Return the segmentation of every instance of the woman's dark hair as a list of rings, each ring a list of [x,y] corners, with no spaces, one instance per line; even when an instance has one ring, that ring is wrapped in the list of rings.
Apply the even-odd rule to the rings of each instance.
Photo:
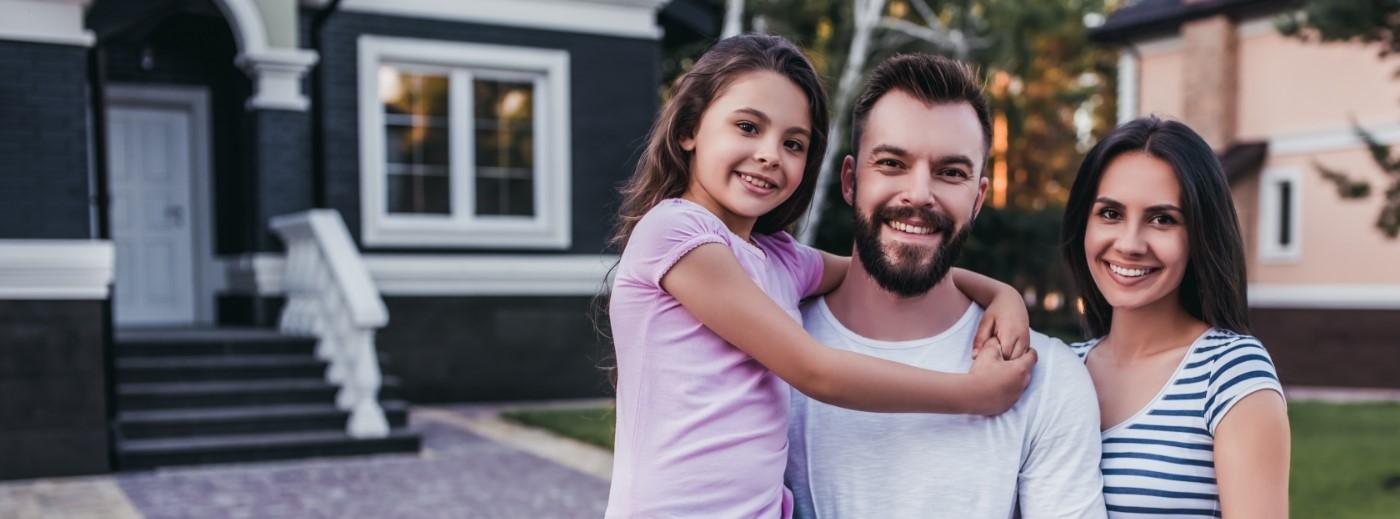
[[[681,196],[690,184],[690,153],[681,148],[681,140],[695,135],[704,111],[735,79],[748,72],[771,71],[791,80],[808,98],[811,135],[802,180],[790,198],[757,219],[752,232],[770,234],[787,229],[806,212],[815,193],[817,176],[827,144],[828,114],[826,96],[820,80],[811,63],[798,48],[785,38],[770,35],[744,34],[721,40],[700,57],[691,68],[677,79],[672,88],[672,96],[659,113],[650,131],[647,144],[631,178],[622,188],[622,200],[615,232],[609,244],[618,251],[623,250],[637,221],[662,200]]]
[[[1246,287],[1246,267],[1240,230],[1229,187],[1220,164],[1209,145],[1189,127],[1179,122],[1149,117],[1131,121],[1118,127],[1091,149],[1082,163],[1070,192],[1063,218],[1061,252],[1083,300],[1085,328],[1091,338],[1108,334],[1113,310],[1091,277],[1084,244],[1087,225],[1104,171],[1117,158],[1125,153],[1144,152],[1170,165],[1179,183],[1188,243],[1188,262],[1179,293],[1180,304],[1192,316],[1211,326],[1239,333],[1249,333]]]

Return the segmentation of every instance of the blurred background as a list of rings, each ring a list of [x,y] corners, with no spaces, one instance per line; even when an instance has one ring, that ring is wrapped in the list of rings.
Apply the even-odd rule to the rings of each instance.
[[[931,52],[967,61],[984,76],[994,121],[988,201],[960,263],[1020,288],[1036,329],[1068,341],[1081,340],[1080,308],[1057,251],[1061,211],[1081,158],[1097,140],[1120,122],[1152,114],[1189,123],[1215,148],[1229,179],[1246,244],[1253,331],[1268,346],[1289,394],[1294,430],[1293,508],[1296,517],[1395,517],[1400,514],[1400,288],[1400,63],[1400,4],[1392,0],[805,0],[0,0],[0,461],[0,517],[299,517],[324,516],[597,517],[605,504],[612,432],[606,323],[593,313],[616,255],[606,246],[619,196],[669,84],[720,37],[750,31],[784,35],[806,50],[826,82],[833,113],[821,194],[796,234],[818,248],[849,254],[852,215],[834,188],[834,169],[849,150],[849,109],[866,71],[896,52]]]

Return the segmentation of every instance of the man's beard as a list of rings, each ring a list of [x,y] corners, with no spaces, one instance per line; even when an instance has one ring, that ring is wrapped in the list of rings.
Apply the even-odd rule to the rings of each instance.
[[[857,208],[854,233],[857,252],[866,272],[885,290],[906,298],[924,294],[945,277],[957,259],[970,232],[970,224],[954,231],[956,224],[949,216],[923,208],[905,207],[880,207],[873,218],[868,218]],[[880,239],[886,221],[907,219],[916,216],[943,238],[930,256],[929,248],[900,243],[891,244],[893,249],[888,255]],[[896,256],[899,261],[898,266],[889,256]]]

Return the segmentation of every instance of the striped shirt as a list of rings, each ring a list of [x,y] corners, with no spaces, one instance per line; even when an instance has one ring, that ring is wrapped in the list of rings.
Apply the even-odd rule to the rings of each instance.
[[[1213,435],[1218,425],[1234,404],[1255,391],[1264,390],[1283,392],[1270,357],[1256,337],[1211,328],[1195,340],[1170,379],[1154,398],[1135,415],[1102,432],[1103,448],[1101,467],[1103,475],[1105,500],[1110,518],[1175,517],[1221,517],[1214,467]],[[1069,345],[1083,360],[1100,339]]]

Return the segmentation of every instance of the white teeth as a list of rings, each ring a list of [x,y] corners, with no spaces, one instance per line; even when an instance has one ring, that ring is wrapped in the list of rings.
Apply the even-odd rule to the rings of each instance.
[[[889,222],[890,226],[903,232],[915,234],[932,234],[933,230],[928,227],[915,226],[896,221]]]
[[[1140,277],[1152,272],[1153,269],[1134,269],[1121,267],[1110,263],[1108,265],[1113,272],[1126,277]]]
[[[740,174],[741,179],[746,182],[757,187],[768,189],[776,188],[776,185],[770,183],[760,178],[745,174]]]

